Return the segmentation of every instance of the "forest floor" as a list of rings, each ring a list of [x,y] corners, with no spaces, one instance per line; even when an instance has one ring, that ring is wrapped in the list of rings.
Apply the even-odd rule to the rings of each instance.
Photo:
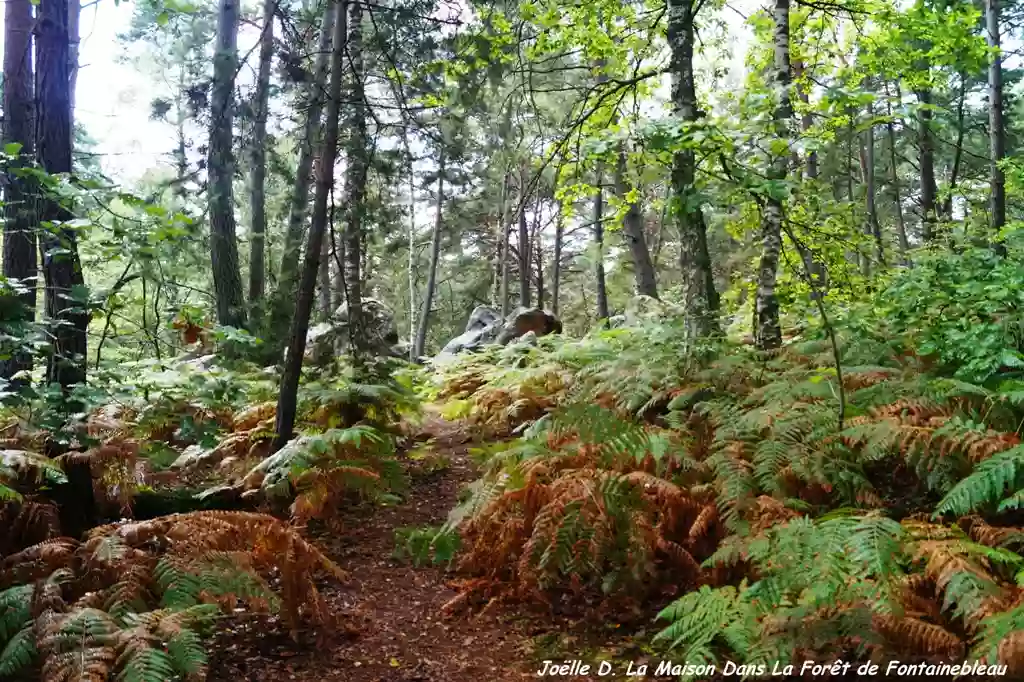
[[[320,634],[302,633],[297,643],[290,638],[286,627],[277,617],[245,615],[224,620],[210,646],[209,682],[265,681],[423,682],[474,681],[502,682],[536,677],[543,658],[575,658],[576,643],[594,639],[583,619],[556,616],[547,609],[538,614],[496,609],[489,613],[443,617],[442,606],[457,594],[443,568],[413,566],[410,562],[393,558],[396,528],[441,525],[456,502],[460,487],[476,477],[475,467],[468,454],[468,436],[456,426],[431,415],[420,438],[433,438],[433,452],[446,466],[432,472],[417,471],[410,461],[411,485],[403,501],[395,506],[350,508],[341,519],[341,533],[315,532],[311,537],[349,575],[346,581],[325,583],[320,590],[339,625]]]

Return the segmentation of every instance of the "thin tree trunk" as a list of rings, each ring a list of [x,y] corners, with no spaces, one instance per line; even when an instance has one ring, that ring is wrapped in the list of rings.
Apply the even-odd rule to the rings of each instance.
[[[289,214],[283,247],[275,301],[272,312],[275,317],[274,329],[281,329],[288,322],[295,299],[295,285],[308,207],[309,191],[312,176],[314,152],[321,125],[321,114],[323,110],[333,27],[336,20],[335,3],[331,3],[325,11],[322,20],[312,81],[306,90],[307,116],[303,132],[299,142],[298,164],[290,199]]]
[[[926,243],[934,240],[936,229],[936,185],[934,165],[934,144],[931,130],[932,112],[930,108],[932,101],[932,94],[930,90],[924,89],[917,92],[918,99],[921,106],[919,113],[919,156],[921,191],[921,214],[922,238]]]
[[[16,281],[25,288],[19,296],[21,308],[13,315],[18,321],[27,324],[34,320],[37,300],[36,199],[29,178],[16,174],[17,168],[31,163],[34,152],[34,79],[31,46],[33,21],[31,0],[7,0],[5,11],[3,94],[3,141],[4,145],[21,144],[20,156],[9,164],[5,180],[3,244],[3,274],[6,279]],[[32,370],[31,353],[16,351],[9,360],[0,362],[0,376],[10,381],[17,372]],[[19,378],[14,382],[18,386],[27,385],[27,379]]]
[[[344,235],[344,287],[348,309],[348,322],[350,350],[357,358],[367,343],[362,316],[362,225],[364,217],[368,156],[364,94],[363,48],[362,29],[363,5],[357,2],[350,5],[348,44],[346,48],[351,65],[349,97],[349,112],[346,187],[346,221]]]
[[[80,26],[81,0],[68,0],[68,28],[69,50],[69,83],[68,87],[71,113],[70,115],[71,127],[70,137],[73,150],[75,137],[74,130],[74,116],[76,100],[77,85],[80,63],[79,57],[80,49]]]
[[[1005,157],[1005,136],[1002,64],[1002,55],[1000,49],[1000,23],[998,0],[985,0],[986,15],[987,41],[995,53],[989,66],[988,82],[990,152],[990,231],[993,238],[997,238],[1006,221],[1006,201],[1004,173],[999,164]],[[1006,256],[1005,246],[997,240],[995,247],[997,253]]]
[[[445,153],[443,149],[440,151],[435,222],[432,234],[430,259],[427,277],[427,282],[420,314],[420,319],[415,338],[415,357],[420,357],[424,353],[431,309],[433,304],[433,297],[436,286],[437,269],[441,248],[441,236],[443,220],[444,192],[444,177],[446,166]]]
[[[527,308],[531,307],[531,281],[530,247],[527,220],[526,219],[527,198],[525,194],[527,183],[525,167],[520,170],[520,190],[518,218],[518,239],[517,243],[518,249],[519,287],[519,306]]]
[[[410,148],[407,130],[403,129],[403,140],[408,161],[409,209],[408,245],[409,253],[408,259],[409,311],[409,341],[415,339],[417,326],[416,311],[415,262],[415,229],[416,210],[415,177],[412,154]],[[415,362],[417,357],[415,345],[412,341],[409,345],[409,362]]]
[[[887,98],[887,112],[889,119],[886,125],[889,145],[890,160],[889,161],[891,190],[892,190],[901,263],[907,265],[910,250],[903,211],[898,172],[898,166],[896,148],[896,139],[894,125],[891,119],[892,115],[891,103],[889,97],[888,82],[885,86]]]
[[[869,233],[873,238],[875,243],[877,264],[881,267],[885,266],[884,244],[876,207],[875,156],[874,125],[872,125],[864,132],[863,141],[863,150],[862,173],[865,185],[865,199]],[[869,120],[874,114],[869,103],[867,113]]]
[[[260,315],[259,307],[265,292],[265,252],[266,217],[265,192],[266,164],[266,133],[269,97],[270,75],[274,36],[274,14],[278,0],[264,0],[263,15],[263,28],[260,39],[259,62],[255,98],[255,108],[251,152],[250,205],[251,213],[249,303],[254,317]]]
[[[954,146],[954,158],[950,176],[949,191],[942,203],[940,214],[947,221],[952,221],[952,210],[953,194],[957,186],[962,162],[964,141],[966,131],[965,124],[965,111],[967,84],[966,74],[960,73],[960,89],[957,110],[957,137]]]
[[[809,132],[813,125],[813,118],[809,109],[809,94],[806,89],[802,87],[798,89],[798,95],[804,106],[804,110],[801,116],[801,129],[805,135]],[[815,180],[819,177],[818,162],[818,156],[816,151],[812,149],[808,151],[805,160],[806,174],[809,179]],[[803,63],[798,64],[794,64],[794,76],[798,77],[802,75],[804,68]]]
[[[294,315],[289,336],[288,351],[282,374],[281,386],[277,407],[273,450],[278,450],[292,438],[297,407],[297,392],[314,298],[322,246],[327,225],[328,201],[334,178],[334,164],[337,148],[344,47],[346,32],[346,1],[340,0],[335,3],[334,39],[330,62],[331,73],[323,138],[319,156],[321,160],[317,165],[316,189],[309,238],[305,248],[303,268]],[[318,111],[309,110],[308,116],[320,115]]]
[[[335,239],[333,234],[327,233],[323,239],[320,254],[320,261],[318,277],[318,316],[320,320],[325,322],[330,318],[333,308],[338,306],[337,297],[341,295],[338,291],[332,291],[332,280],[331,276],[332,254]],[[332,307],[332,292],[336,297]]]
[[[777,271],[782,245],[781,234],[784,208],[782,200],[770,195],[765,201],[762,219],[763,248],[759,267],[757,292],[755,305],[756,321],[754,332],[756,346],[762,350],[778,348],[781,344],[781,334],[778,303],[776,293]],[[775,0],[774,11],[774,84],[778,99],[774,114],[774,131],[777,138],[788,141],[787,125],[792,113],[790,94],[791,79],[790,64],[789,0]],[[778,154],[772,160],[769,172],[769,179],[779,181],[786,180],[788,160],[786,154]]]
[[[217,39],[212,89],[208,168],[208,187],[211,242],[211,257],[218,321],[221,325],[240,327],[245,325],[245,309],[237,246],[233,194],[234,155],[232,150],[233,100],[234,81],[237,64],[237,35],[239,12],[238,0],[220,0]]]
[[[559,300],[561,277],[561,265],[562,247],[564,226],[561,206],[559,206],[556,218],[553,252],[553,260],[551,304],[552,315],[558,316],[559,311]]]
[[[595,266],[597,317],[599,323],[605,324],[610,316],[608,305],[604,263],[603,224],[603,169],[599,168],[597,172],[597,191],[594,201],[594,213],[593,236],[595,247]]]
[[[536,268],[537,300],[537,308],[544,309],[545,296],[544,281],[544,274],[543,253],[540,222],[540,204],[539,201],[534,216],[534,220],[531,231],[531,242],[535,247],[533,253],[535,256],[534,264]]]
[[[616,169],[616,190],[621,200],[628,203],[628,208],[623,220],[623,235],[629,249],[633,263],[636,293],[654,298],[658,298],[655,272],[644,234],[642,213],[637,202],[628,202],[628,195],[632,189],[626,179],[627,167],[626,148],[620,143]]]
[[[675,206],[674,215],[680,237],[680,266],[684,284],[684,302],[692,333],[701,337],[719,329],[715,315],[718,309],[718,295],[715,289],[703,213],[694,196],[696,158],[693,149],[683,148],[674,154],[671,178]],[[693,71],[695,6],[691,0],[668,0],[668,41],[671,51],[670,70],[672,74],[672,102],[677,113],[685,122],[696,122],[700,116],[697,106]]]
[[[499,204],[499,214],[497,218],[495,229],[495,250],[492,262],[492,269],[493,273],[491,287],[491,307],[495,309],[502,309],[499,301],[501,294],[501,285],[504,257],[503,246],[504,238],[502,234],[506,224],[506,214],[509,197],[509,176],[507,171],[502,182]]]
[[[504,320],[510,313],[509,293],[510,265],[509,248],[510,244],[510,224],[511,202],[510,198],[511,188],[511,180],[507,175],[503,216],[500,227],[500,242],[499,251],[500,263],[499,294],[501,315]]]

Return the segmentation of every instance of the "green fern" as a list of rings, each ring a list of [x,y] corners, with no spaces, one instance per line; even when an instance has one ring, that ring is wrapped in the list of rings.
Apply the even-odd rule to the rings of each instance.
[[[933,519],[947,513],[964,515],[987,505],[993,505],[1003,499],[1008,490],[1015,496],[1022,483],[1021,476],[1024,471],[1024,445],[1020,445],[998,453],[978,464],[971,474],[955,485],[937,506]]]

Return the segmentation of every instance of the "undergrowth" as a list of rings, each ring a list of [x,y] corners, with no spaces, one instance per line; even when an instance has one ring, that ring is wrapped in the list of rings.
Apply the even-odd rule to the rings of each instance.
[[[548,341],[523,349],[492,349],[445,369],[432,395],[447,415],[464,419],[489,438],[519,435],[517,439],[481,449],[484,471],[444,527],[404,537],[407,552],[450,551],[454,534],[462,546],[454,561],[464,588],[448,609],[512,599],[590,603],[595,599],[660,604],[658,643],[688,662],[731,660],[738,663],[797,662],[821,656],[857,659],[983,660],[1008,665],[1012,675],[1024,674],[1024,565],[1020,511],[1024,503],[1024,382],[1019,375],[1022,344],[1017,299],[959,276],[941,279],[950,268],[985,268],[986,256],[972,253],[922,265],[892,282],[872,318],[860,309],[849,310],[838,330],[842,387],[826,334],[813,331],[768,356],[730,342],[691,345],[682,324],[671,321],[597,331],[578,341]],[[973,304],[992,323],[966,332],[962,319],[936,317],[930,309],[936,288],[944,305]],[[980,279],[1008,277],[1001,269]]]

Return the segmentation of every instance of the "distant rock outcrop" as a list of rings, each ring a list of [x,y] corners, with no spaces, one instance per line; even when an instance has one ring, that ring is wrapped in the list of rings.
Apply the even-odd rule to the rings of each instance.
[[[478,306],[471,313],[464,332],[447,343],[442,350],[432,361],[436,364],[443,364],[463,352],[476,350],[491,344],[506,345],[532,332],[533,338],[553,333],[562,333],[562,323],[557,317],[545,311],[535,308],[519,308],[502,321],[499,312],[485,306]]]
[[[393,310],[381,301],[373,298],[363,298],[362,303],[363,333],[368,349],[372,354],[382,356],[390,355],[400,357],[408,354],[407,346],[404,349],[400,341]],[[349,318],[348,303],[338,306],[328,320],[311,328],[307,334],[306,351],[307,360],[319,357],[330,357],[332,353],[323,352],[326,347],[344,353],[349,346]]]

